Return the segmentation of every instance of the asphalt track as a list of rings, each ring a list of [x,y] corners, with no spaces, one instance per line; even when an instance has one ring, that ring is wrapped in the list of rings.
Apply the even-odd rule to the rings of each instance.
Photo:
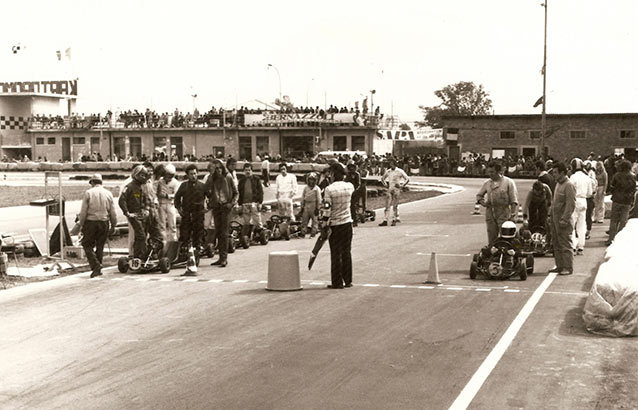
[[[225,269],[208,266],[209,260],[203,260],[199,277],[185,280],[177,268],[166,275],[124,275],[111,271],[102,278],[90,280],[86,274],[0,292],[1,331],[0,336],[0,408],[48,409],[123,408],[246,409],[441,409],[453,406],[487,409],[516,408],[566,409],[633,408],[638,400],[638,370],[635,339],[611,339],[587,333],[580,315],[602,253],[605,225],[596,226],[583,256],[576,257],[574,276],[547,277],[552,258],[537,258],[535,273],[524,282],[516,280],[500,282],[468,279],[469,257],[485,242],[484,216],[470,216],[481,180],[442,178],[437,181],[463,185],[467,190],[400,206],[402,223],[395,227],[381,227],[369,223],[356,228],[353,242],[354,288],[329,291],[329,251],[322,252],[310,273],[304,267],[313,244],[310,240],[279,241],[234,253]],[[266,292],[268,251],[298,249],[304,290],[296,292]],[[442,286],[425,285],[432,250],[437,253]],[[532,182],[517,181],[522,198]],[[529,311],[530,300],[538,296],[538,303]],[[526,308],[530,316],[520,318]]]

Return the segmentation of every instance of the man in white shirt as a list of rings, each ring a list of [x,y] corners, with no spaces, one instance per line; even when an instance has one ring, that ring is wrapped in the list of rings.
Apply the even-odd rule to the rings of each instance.
[[[177,212],[174,206],[174,198],[180,184],[175,178],[176,169],[173,164],[169,164],[164,167],[164,173],[162,178],[158,181],[157,194],[159,204],[158,213],[158,222],[160,226],[160,231],[165,242],[177,240],[176,227],[176,220]]]
[[[583,255],[587,229],[586,222],[587,198],[593,196],[592,187],[592,182],[590,178],[583,169],[583,164],[582,160],[578,158],[574,158],[571,163],[572,174],[569,179],[576,188],[576,203],[571,222],[574,227],[572,234],[572,247],[576,255]]]
[[[269,158],[267,154],[265,154],[264,157],[263,161],[261,163],[261,167],[263,182],[264,186],[267,187],[270,185],[269,181],[270,177],[269,166],[270,166],[269,162]]]
[[[289,216],[291,221],[295,221],[293,213],[293,199],[297,191],[297,180],[295,175],[287,173],[287,167],[285,163],[281,163],[279,166],[280,173],[276,178],[276,198],[278,202],[279,216]]]
[[[401,192],[404,186],[409,183],[409,178],[403,169],[397,167],[395,159],[389,159],[389,169],[385,171],[385,172],[381,179],[381,183],[388,188],[386,196],[386,205],[384,213],[384,221],[378,225],[381,226],[387,226],[392,215],[391,226],[395,226],[397,222],[400,222],[398,210],[398,206]]]

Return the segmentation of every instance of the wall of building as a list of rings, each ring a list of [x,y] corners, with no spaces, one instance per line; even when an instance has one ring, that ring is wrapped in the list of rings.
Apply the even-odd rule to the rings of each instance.
[[[590,152],[603,156],[613,154],[616,148],[627,148],[631,150],[638,148],[638,114],[604,114],[547,116],[547,128],[549,135],[544,141],[550,155],[558,159],[570,158],[576,156],[586,157]],[[530,138],[530,131],[540,132],[541,128],[540,116],[514,116],[456,117],[445,120],[446,133],[451,128],[458,128],[458,143],[461,152],[491,153],[493,149],[513,148],[520,156],[525,148],[536,148],[536,153],[540,153],[540,140]],[[510,131],[514,133],[514,139],[501,139],[501,131]],[[585,131],[584,139],[573,139],[571,131]],[[633,131],[633,138],[621,138],[621,131]]]

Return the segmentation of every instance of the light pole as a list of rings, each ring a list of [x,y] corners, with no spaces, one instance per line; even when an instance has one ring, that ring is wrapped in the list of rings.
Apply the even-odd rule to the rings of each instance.
[[[546,0],[541,4],[544,8],[544,51],[542,72],[543,78],[543,90],[542,101],[541,130],[540,147],[542,160],[545,161],[545,149],[546,127],[546,74],[547,68],[546,64],[547,56],[547,6],[548,0]]]
[[[268,68],[272,67],[276,72],[278,76],[279,92],[279,100],[281,103],[282,99],[281,84],[281,79],[279,71],[275,66],[269,63],[268,66]]]
[[[373,89],[371,90],[370,91],[370,101],[371,101],[370,105],[371,115],[374,115],[374,110],[373,97],[377,90]]]

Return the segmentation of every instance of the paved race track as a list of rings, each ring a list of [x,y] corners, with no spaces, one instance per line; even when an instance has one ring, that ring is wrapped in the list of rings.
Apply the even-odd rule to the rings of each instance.
[[[353,244],[354,288],[339,290],[324,289],[330,278],[328,249],[324,250],[310,273],[305,268],[313,240],[278,241],[233,253],[226,269],[209,266],[210,260],[203,259],[198,278],[184,279],[179,268],[168,274],[125,275],[110,271],[98,280],[89,280],[86,274],[0,292],[1,329],[0,338],[0,408],[84,409],[88,408],[213,409],[442,409],[465,402],[471,408],[541,408],[545,409],[632,408],[638,400],[638,370],[635,339],[608,339],[587,333],[581,318],[582,308],[603,251],[604,225],[596,226],[584,256],[576,258],[576,274],[566,277],[546,276],[553,260],[538,257],[535,274],[523,282],[516,280],[501,282],[469,279],[470,254],[476,252],[486,239],[484,216],[472,216],[474,197],[482,180],[443,178],[437,180],[464,186],[465,191],[400,206],[402,223],[395,227],[378,227],[375,222],[356,227]],[[298,249],[304,290],[297,292],[266,292],[268,251]],[[437,252],[442,286],[425,286],[432,251]],[[527,317],[518,315],[533,295],[540,298]],[[482,376],[473,377],[489,355],[497,358]],[[518,181],[522,201],[532,181]],[[499,342],[505,334],[513,337],[510,343]],[[511,331],[511,323],[520,324],[520,331]]]

